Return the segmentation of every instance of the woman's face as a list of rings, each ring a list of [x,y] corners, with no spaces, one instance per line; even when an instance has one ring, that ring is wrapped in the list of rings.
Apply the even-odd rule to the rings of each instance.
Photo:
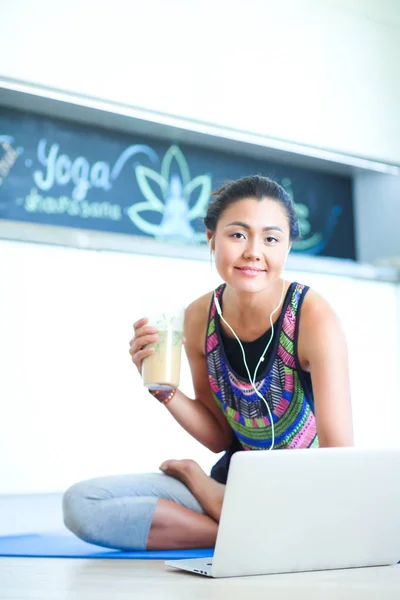
[[[280,202],[268,199],[260,200],[248,198],[232,203],[222,214],[218,221],[216,229],[213,235],[212,246],[215,252],[215,262],[218,273],[226,283],[238,291],[247,292],[259,292],[280,278],[290,246],[290,234],[288,218],[284,208]],[[211,231],[207,236],[211,239]]]

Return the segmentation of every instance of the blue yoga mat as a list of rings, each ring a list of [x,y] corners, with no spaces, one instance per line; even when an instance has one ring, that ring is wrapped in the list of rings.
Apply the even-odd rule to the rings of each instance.
[[[84,542],[71,535],[37,534],[0,537],[0,557],[44,557],[65,558],[140,559],[171,559],[200,558],[213,556],[214,549],[162,550],[144,551],[140,550],[134,551],[118,551]]]

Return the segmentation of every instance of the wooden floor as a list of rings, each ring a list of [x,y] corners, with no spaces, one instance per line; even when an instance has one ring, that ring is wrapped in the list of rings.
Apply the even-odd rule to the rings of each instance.
[[[249,600],[253,598],[269,600],[333,600],[400,600],[400,566],[381,567],[282,575],[259,576],[223,579],[212,579],[166,568],[163,561],[79,559],[0,558],[0,600],[92,600],[96,599],[127,600],[135,599],[152,600],[223,600]]]

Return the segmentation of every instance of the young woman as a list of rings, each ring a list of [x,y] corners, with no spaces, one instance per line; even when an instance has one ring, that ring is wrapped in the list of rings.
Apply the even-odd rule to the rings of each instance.
[[[236,450],[288,449],[353,445],[347,352],[344,337],[337,318],[329,305],[320,295],[301,284],[284,280],[282,274],[292,241],[300,235],[293,202],[284,189],[272,180],[259,176],[251,176],[228,183],[215,193],[205,219],[208,240],[218,272],[225,284],[197,299],[186,309],[184,333],[186,350],[193,380],[195,399],[190,399],[178,389],[153,394],[184,429],[213,452],[227,451],[208,476],[193,460],[167,460],[160,467],[162,473],[129,475],[94,479],[73,485],[64,495],[64,519],[67,527],[84,540],[105,546],[122,549],[150,549],[212,547],[215,543],[230,458]],[[134,336],[130,343],[132,361],[141,373],[142,361],[153,352],[147,345],[157,339],[157,331],[143,318],[134,324]]]

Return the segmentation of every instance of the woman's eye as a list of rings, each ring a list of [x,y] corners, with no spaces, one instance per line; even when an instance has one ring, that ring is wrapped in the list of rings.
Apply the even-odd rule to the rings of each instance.
[[[276,238],[272,236],[268,236],[266,239],[267,242],[270,243],[276,243],[278,241],[277,238]]]
[[[244,234],[239,232],[233,233],[231,237],[235,239],[241,239],[241,237],[244,238]]]

